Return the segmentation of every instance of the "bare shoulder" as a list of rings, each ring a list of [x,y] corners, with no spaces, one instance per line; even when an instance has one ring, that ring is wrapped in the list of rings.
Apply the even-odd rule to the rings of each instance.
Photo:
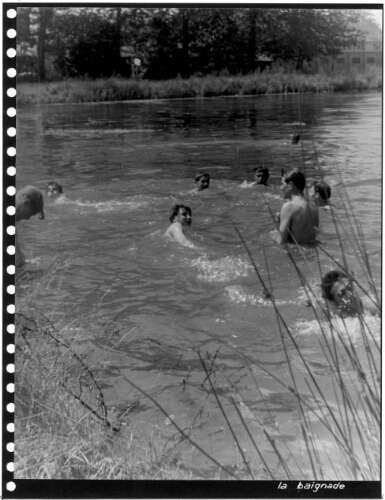
[[[166,236],[172,237],[173,238],[175,233],[176,223],[171,223],[171,224],[167,229],[164,234]]]
[[[285,214],[289,214],[294,211],[296,210],[296,204],[291,200],[289,200],[282,205],[281,210],[281,215]]]
[[[165,236],[167,236],[172,238],[175,240],[180,242],[185,239],[185,237],[181,223],[177,221],[176,221],[172,223],[171,224],[167,230],[166,229]]]

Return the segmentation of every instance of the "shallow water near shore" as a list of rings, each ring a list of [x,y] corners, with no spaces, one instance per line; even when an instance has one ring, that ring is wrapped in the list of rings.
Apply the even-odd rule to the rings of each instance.
[[[298,478],[308,477],[310,467],[303,458],[304,442],[300,436],[298,400],[277,381],[291,384],[276,315],[235,228],[239,230],[262,277],[331,403],[335,402],[327,364],[323,360],[324,335],[331,335],[327,320],[322,331],[308,302],[308,297],[286,252],[275,242],[272,215],[281,210],[280,186],[281,168],[303,167],[309,182],[320,177],[320,170],[332,189],[333,210],[320,209],[320,245],[342,263],[342,254],[332,217],[340,221],[345,258],[359,281],[366,278],[355,252],[346,206],[348,193],[352,211],[362,227],[374,279],[379,289],[381,273],[381,93],[364,93],[210,99],[46,106],[18,111],[17,136],[17,187],[33,185],[43,190],[52,179],[62,184],[65,196],[56,200],[45,198],[45,220],[21,221],[16,230],[29,263],[17,279],[17,300],[20,304],[33,291],[37,305],[67,339],[77,338],[91,365],[98,368],[107,405],[117,413],[137,401],[122,431],[132,429],[140,447],[139,431],[156,433],[165,452],[172,453],[185,469],[199,472],[207,479],[218,479],[219,469],[187,440],[182,440],[163,412],[131,385],[130,381],[155,399],[191,439],[231,470],[242,475],[242,459],[216,401],[199,355],[210,372],[213,384],[247,451],[251,445],[235,409],[234,400],[271,468],[284,475],[264,432],[268,431],[285,448],[284,458],[298,473]],[[192,226],[186,232],[202,249],[184,248],[164,238],[171,206],[180,202],[192,208]],[[314,305],[320,298],[318,257],[323,273],[335,267],[324,254],[310,247],[290,250],[314,293]],[[270,169],[269,187],[242,188],[240,183],[253,180],[253,167],[262,164]],[[299,391],[311,400],[305,380],[306,375],[294,347],[287,346],[295,368]],[[200,193],[192,192],[196,172],[209,172],[212,178],[210,188]],[[358,319],[350,319],[347,328],[357,350],[366,350],[360,342]],[[257,454],[247,456],[257,478],[268,478]],[[380,340],[380,319],[367,316],[374,343]],[[329,478],[343,479],[337,463],[333,466],[324,465]],[[318,437],[321,451],[330,448],[320,425]],[[292,145],[290,139],[294,131],[301,134],[300,144]]]

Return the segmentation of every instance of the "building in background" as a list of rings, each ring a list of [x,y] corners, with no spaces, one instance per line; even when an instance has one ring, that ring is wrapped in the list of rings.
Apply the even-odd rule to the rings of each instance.
[[[358,28],[364,33],[365,41],[360,47],[352,47],[343,51],[337,57],[322,57],[317,60],[318,66],[329,72],[349,72],[352,70],[362,71],[366,69],[370,66],[381,66],[383,60],[382,51],[383,53],[382,42],[382,33],[379,27],[375,23],[368,20],[363,20]]]

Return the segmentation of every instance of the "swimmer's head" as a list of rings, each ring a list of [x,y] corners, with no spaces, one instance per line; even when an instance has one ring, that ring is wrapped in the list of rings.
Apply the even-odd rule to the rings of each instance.
[[[291,142],[293,144],[298,144],[301,138],[300,134],[299,133],[295,133],[292,135]]]
[[[306,179],[304,174],[297,168],[296,168],[287,173],[282,169],[281,189],[283,190],[284,196],[286,198],[290,198],[293,188],[299,192],[303,193],[304,189],[306,185]]]
[[[322,181],[313,181],[310,186],[309,191],[309,195],[310,199],[314,200],[317,204],[322,205],[326,205],[331,196],[331,189],[329,185],[325,181],[321,180]]]
[[[39,214],[39,219],[44,219],[44,206],[43,195],[40,190],[32,186],[27,186],[17,191],[16,196],[16,222],[23,219],[27,220],[31,217],[35,215]]]
[[[57,197],[63,194],[62,186],[56,182],[52,181],[53,182],[49,182],[46,187],[46,191],[47,197]]]
[[[268,167],[260,166],[253,169],[254,171],[255,180],[257,184],[266,185],[269,177],[269,171]]]
[[[170,216],[169,218],[171,223],[175,222],[179,222],[183,225],[187,225],[190,226],[191,222],[192,212],[190,208],[182,204],[178,204],[173,206],[170,212]]]
[[[329,301],[329,305],[333,306],[340,316],[353,316],[363,312],[363,305],[361,299],[355,292],[353,288],[353,280],[345,273],[339,270],[332,270],[325,274],[322,279],[321,286],[323,297],[326,301]]]
[[[209,188],[210,180],[210,176],[208,173],[205,173],[201,174],[197,174],[195,178],[195,182],[197,190],[200,191]]]

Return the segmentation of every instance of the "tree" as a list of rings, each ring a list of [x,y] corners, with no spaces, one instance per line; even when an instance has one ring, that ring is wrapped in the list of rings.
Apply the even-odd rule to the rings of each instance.
[[[44,81],[46,77],[45,66],[46,35],[47,29],[52,18],[53,18],[54,10],[52,7],[39,7],[39,26],[38,31],[37,54],[37,69],[38,77],[40,81]]]
[[[310,9],[280,9],[276,16],[277,30],[275,35],[267,45],[268,52],[273,55],[285,61],[294,60],[298,70],[302,69],[303,63],[312,61],[315,57],[324,56],[336,56],[345,48],[359,44],[362,40],[360,32],[353,27],[357,20],[357,11],[349,10],[308,8]]]
[[[121,7],[24,7],[18,8],[17,25],[18,34],[17,47],[17,57],[18,71],[36,71],[42,81],[46,77],[45,62],[50,59],[60,76],[87,76],[95,77],[116,75],[131,76],[130,58],[120,58],[120,47],[127,47],[131,57],[141,59],[141,77],[157,79],[173,78],[179,75],[185,78],[195,74],[217,74],[223,71],[233,74],[253,72],[257,67],[259,55],[264,54],[287,61],[294,61],[297,68],[302,69],[304,62],[320,56],[335,56],[343,49],[360,43],[360,33],[356,26],[357,11],[349,9],[230,7]]]

